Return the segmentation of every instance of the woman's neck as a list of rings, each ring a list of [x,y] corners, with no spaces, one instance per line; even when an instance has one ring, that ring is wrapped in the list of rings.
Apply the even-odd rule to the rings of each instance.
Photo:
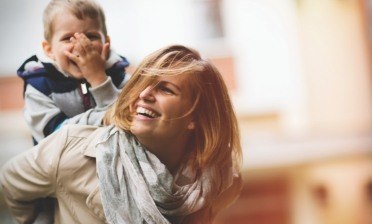
[[[187,150],[188,142],[185,140],[188,138],[184,138],[182,141],[180,140],[175,141],[174,139],[170,140],[171,139],[158,139],[155,141],[148,139],[138,139],[145,148],[158,157],[161,162],[166,165],[169,171],[174,175],[177,171],[179,167],[183,160],[182,160]]]

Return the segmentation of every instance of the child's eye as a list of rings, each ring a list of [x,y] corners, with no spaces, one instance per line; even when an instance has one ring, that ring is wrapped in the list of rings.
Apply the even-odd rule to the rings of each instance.
[[[92,41],[96,40],[100,40],[100,36],[98,35],[87,35],[87,38]]]
[[[62,37],[61,40],[63,42],[70,42],[71,40],[71,36],[64,36],[66,37]]]

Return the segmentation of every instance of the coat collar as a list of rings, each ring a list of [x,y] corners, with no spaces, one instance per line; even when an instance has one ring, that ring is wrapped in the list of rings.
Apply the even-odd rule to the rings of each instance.
[[[99,138],[100,140],[103,133],[106,129],[108,127],[99,127],[90,135],[87,138],[83,146],[82,147],[83,151],[83,155],[89,157],[96,158],[96,150],[97,152],[96,146],[99,142]]]
[[[84,156],[95,158],[96,158],[96,146],[97,142],[93,143],[92,141],[88,141],[87,139],[87,142],[85,146],[84,147],[83,152]]]
[[[97,149],[96,145],[100,143],[103,133],[110,127],[99,127],[89,136],[87,138],[85,142],[82,147],[83,151],[83,155],[89,157],[96,158]],[[112,129],[110,133],[110,135],[114,134],[117,129]]]

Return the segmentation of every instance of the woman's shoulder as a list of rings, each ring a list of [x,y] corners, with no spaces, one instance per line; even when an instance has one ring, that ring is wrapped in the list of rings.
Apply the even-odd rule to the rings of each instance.
[[[103,132],[108,127],[99,126],[95,125],[75,124],[68,124],[64,126],[63,127],[64,131],[68,133],[66,134],[70,137],[83,138],[87,138],[91,136],[92,134],[95,135],[96,135]]]
[[[75,142],[74,147],[82,149],[86,155],[94,155],[95,147],[95,146],[102,138],[103,134],[108,131],[111,127],[105,126],[85,125],[79,124],[68,124],[70,125],[66,125],[61,129],[65,131],[69,142]]]
[[[107,129],[107,127],[91,125],[75,124],[67,124],[63,126],[57,131],[57,135],[66,139],[66,143],[69,142],[76,142],[74,143],[80,142],[80,144],[88,145],[89,144],[97,141],[105,130]]]

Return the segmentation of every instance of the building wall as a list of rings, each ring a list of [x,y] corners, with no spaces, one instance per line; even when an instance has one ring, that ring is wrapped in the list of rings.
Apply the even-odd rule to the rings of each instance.
[[[372,154],[364,157],[357,156],[327,161],[323,161],[305,166],[295,170],[292,174],[293,214],[291,223],[308,224],[341,224],[372,223],[372,200],[371,196],[372,190]]]
[[[372,123],[372,98],[371,61],[364,10],[362,1],[343,1],[327,0],[323,1],[301,0],[299,5],[300,31],[300,37],[302,49],[303,63],[305,73],[306,95],[306,108],[308,121],[308,128],[312,131],[325,131],[332,132],[370,130]]]

